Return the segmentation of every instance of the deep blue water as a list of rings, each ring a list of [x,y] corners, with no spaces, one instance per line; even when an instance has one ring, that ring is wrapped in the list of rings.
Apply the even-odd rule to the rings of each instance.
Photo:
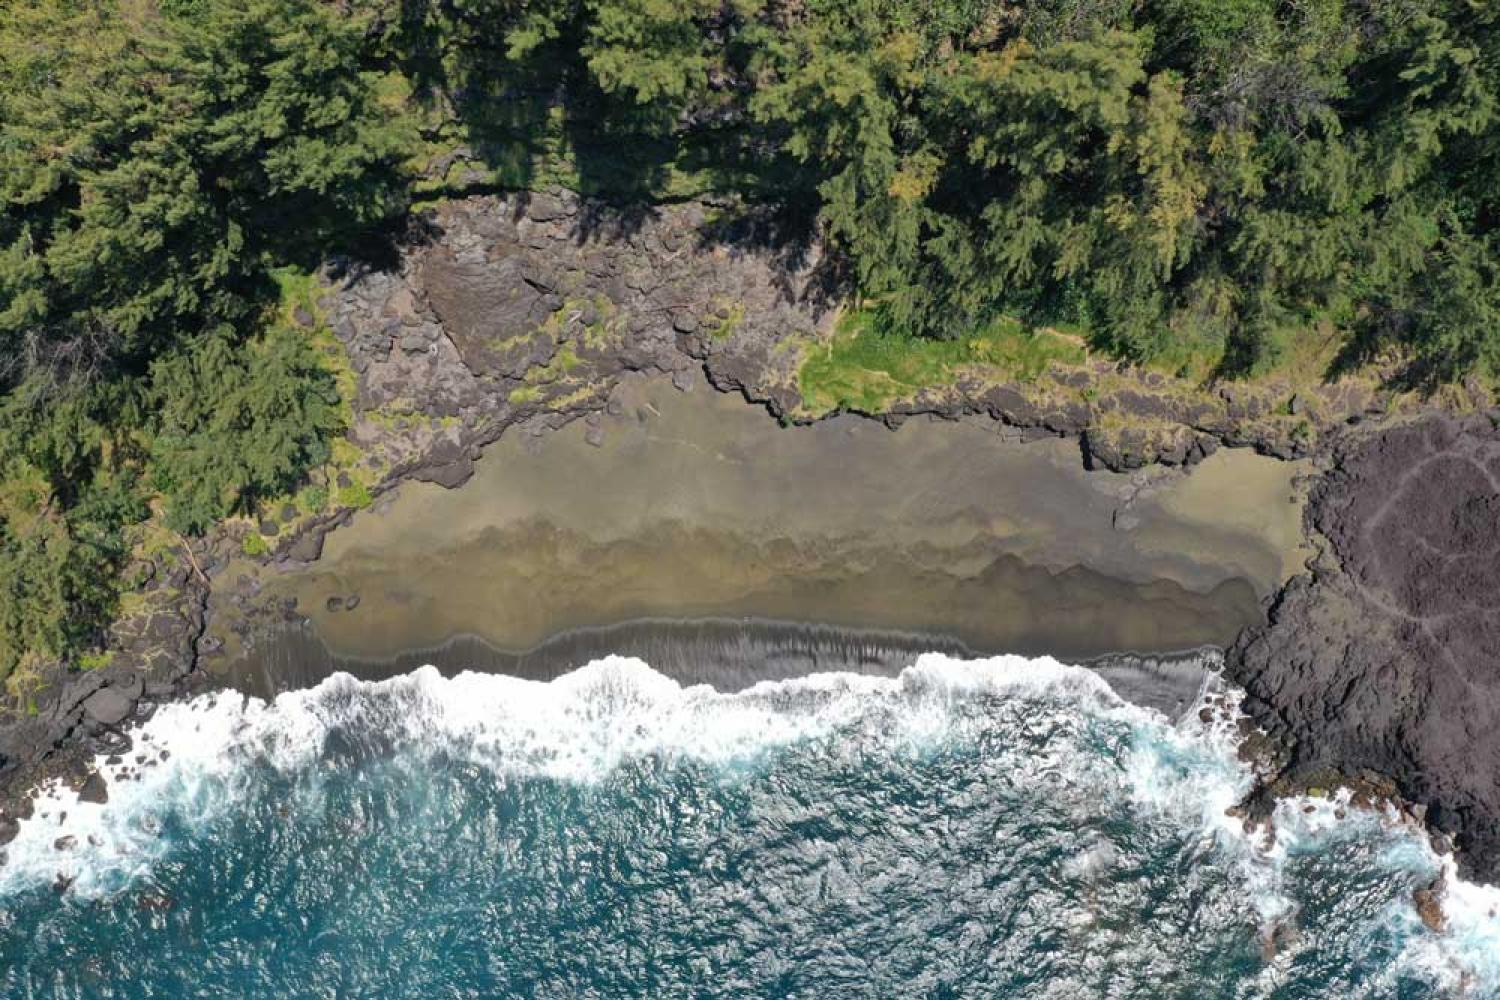
[[[1119,703],[1090,672],[1016,657],[971,664],[929,656],[897,681],[829,675],[729,695],[680,687],[635,660],[602,660],[549,685],[475,674],[444,681],[431,669],[376,686],[340,676],[269,706],[226,695],[161,710],[136,738],[143,764],[129,758],[105,808],[54,800],[23,831],[0,874],[0,995],[7,997],[1437,997],[1456,991],[1466,975],[1468,996],[1490,996],[1499,932],[1478,889],[1454,895],[1446,936],[1425,930],[1411,906],[1411,890],[1432,880],[1440,865],[1417,834],[1376,815],[1336,817],[1330,802],[1284,806],[1274,846],[1256,845],[1223,811],[1249,783],[1226,728],[1180,723]],[[61,896],[51,886],[60,872],[77,881]]]

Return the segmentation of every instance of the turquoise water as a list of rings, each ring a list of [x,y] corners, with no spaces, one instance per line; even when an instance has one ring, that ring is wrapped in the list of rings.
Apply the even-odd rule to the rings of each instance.
[[[1485,891],[1462,886],[1450,895],[1450,931],[1439,936],[1420,925],[1410,899],[1441,867],[1419,836],[1389,819],[1310,802],[1283,806],[1274,843],[1249,837],[1222,812],[1249,784],[1227,724],[1178,723],[1119,702],[1093,673],[1043,660],[958,661],[929,655],[896,680],[827,674],[730,695],[680,686],[636,660],[601,660],[549,684],[473,674],[444,681],[432,668],[376,685],[340,676],[267,705],[227,693],[161,709],[135,738],[142,759],[111,768],[111,800],[104,808],[74,803],[65,791],[44,802],[0,867],[0,996],[27,997],[1414,997],[1491,995],[1498,935]],[[59,873],[75,881],[64,895],[51,886]]]

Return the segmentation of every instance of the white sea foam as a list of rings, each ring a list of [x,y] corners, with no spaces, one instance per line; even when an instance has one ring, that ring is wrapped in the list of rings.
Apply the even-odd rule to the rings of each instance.
[[[979,661],[962,661],[931,653],[894,679],[833,672],[756,686],[728,695],[703,685],[684,687],[635,658],[605,657],[548,683],[492,674],[464,673],[446,680],[431,666],[383,682],[365,682],[337,673],[310,689],[282,694],[270,703],[226,691],[163,707],[132,734],[135,747],[120,766],[96,761],[109,789],[108,804],[82,803],[67,787],[47,787],[0,869],[0,893],[64,876],[82,894],[108,892],[142,873],[167,848],[161,832],[164,813],[191,828],[233,804],[255,764],[290,773],[317,761],[335,731],[378,736],[394,744],[422,744],[465,755],[502,773],[583,782],[598,781],[628,759],[659,753],[727,764],[833,731],[885,706],[897,724],[888,737],[919,745],[942,737],[956,702],[981,692],[1057,698],[1106,711],[1147,714],[1126,705],[1092,672],[1050,660],[1005,656]],[[55,844],[70,837],[72,846],[60,851]]]
[[[110,789],[107,805],[82,803],[66,788],[48,788],[0,867],[0,894],[67,877],[84,896],[111,892],[143,875],[170,846],[162,831],[167,820],[190,829],[229,810],[266,767],[294,775],[323,759],[335,732],[377,738],[388,746],[434,746],[508,776],[541,776],[572,782],[599,782],[628,760],[655,754],[725,765],[753,761],[778,748],[864,725],[889,746],[927,747],[950,737],[960,706],[981,695],[1031,700],[1106,719],[1129,730],[1117,777],[1135,809],[1198,829],[1234,868],[1267,929],[1297,916],[1283,876],[1290,858],[1331,839],[1388,830],[1395,818],[1350,810],[1341,798],[1286,802],[1277,810],[1275,841],[1249,834],[1225,811],[1248,791],[1253,775],[1236,757],[1237,732],[1228,712],[1205,724],[1192,712],[1175,724],[1153,711],[1124,703],[1095,672],[1044,658],[1007,656],[967,661],[930,653],[894,679],[833,672],[759,685],[728,695],[704,686],[683,686],[634,658],[604,657],[549,683],[472,672],[445,679],[432,667],[376,684],[336,674],[312,689],[280,695],[271,704],[227,691],[163,707],[133,734],[135,748],[120,767],[97,761]],[[1449,870],[1446,909],[1451,929],[1441,937],[1424,929],[1408,902],[1385,915],[1405,945],[1400,964],[1455,987],[1468,975],[1480,996],[1486,984],[1500,984],[1500,891],[1464,884]],[[1418,830],[1394,834],[1382,863],[1394,873],[1436,873],[1452,862],[1435,856]],[[1103,873],[1112,855],[1094,850],[1073,862],[1078,872]],[[1234,690],[1212,692],[1234,708]],[[73,838],[69,849],[54,846],[63,837]]]

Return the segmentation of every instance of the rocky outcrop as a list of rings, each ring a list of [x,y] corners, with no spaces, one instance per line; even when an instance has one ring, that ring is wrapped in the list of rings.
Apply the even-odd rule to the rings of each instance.
[[[130,571],[144,581],[109,634],[106,662],[81,670],[57,663],[46,670],[27,710],[0,720],[0,844],[15,836],[15,821],[31,814],[30,792],[43,782],[60,778],[73,786],[85,801],[98,801],[105,787],[92,770],[95,755],[124,753],[132,746],[126,731],[148,716],[157,704],[183,696],[200,682],[196,668],[209,588],[205,578],[221,561],[208,543],[198,542],[193,552],[168,550]]]
[[[795,333],[810,333],[831,314],[817,290],[818,256],[811,252],[793,269],[773,246],[738,242],[735,231],[716,229],[698,204],[656,209],[616,208],[566,195],[531,194],[467,199],[432,211],[396,270],[384,271],[349,264],[333,271],[333,287],[324,302],[334,334],[346,345],[359,378],[356,439],[386,453],[394,469],[415,462],[434,468],[462,461],[455,454],[492,439],[508,426],[529,420],[562,421],[602,408],[620,374],[636,370],[688,376],[708,357],[753,358],[759,380],[792,380],[794,358],[772,360],[771,347]]]
[[[1315,487],[1306,512],[1310,529],[1322,537],[1323,550],[1310,576],[1297,578],[1275,599],[1267,626],[1244,633],[1228,656],[1228,674],[1248,691],[1247,710],[1290,751],[1289,763],[1271,793],[1337,783],[1377,784],[1386,777],[1433,829],[1456,845],[1461,873],[1492,882],[1500,879],[1500,434],[1496,417],[1432,417],[1349,438],[1334,451],[1332,470]]]

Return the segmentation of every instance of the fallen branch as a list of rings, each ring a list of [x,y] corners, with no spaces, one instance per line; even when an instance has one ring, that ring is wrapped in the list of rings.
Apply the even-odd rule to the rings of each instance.
[[[210,581],[198,563],[187,541],[180,533],[173,531],[174,536],[178,539],[193,569],[200,580],[206,586],[210,586]]]

